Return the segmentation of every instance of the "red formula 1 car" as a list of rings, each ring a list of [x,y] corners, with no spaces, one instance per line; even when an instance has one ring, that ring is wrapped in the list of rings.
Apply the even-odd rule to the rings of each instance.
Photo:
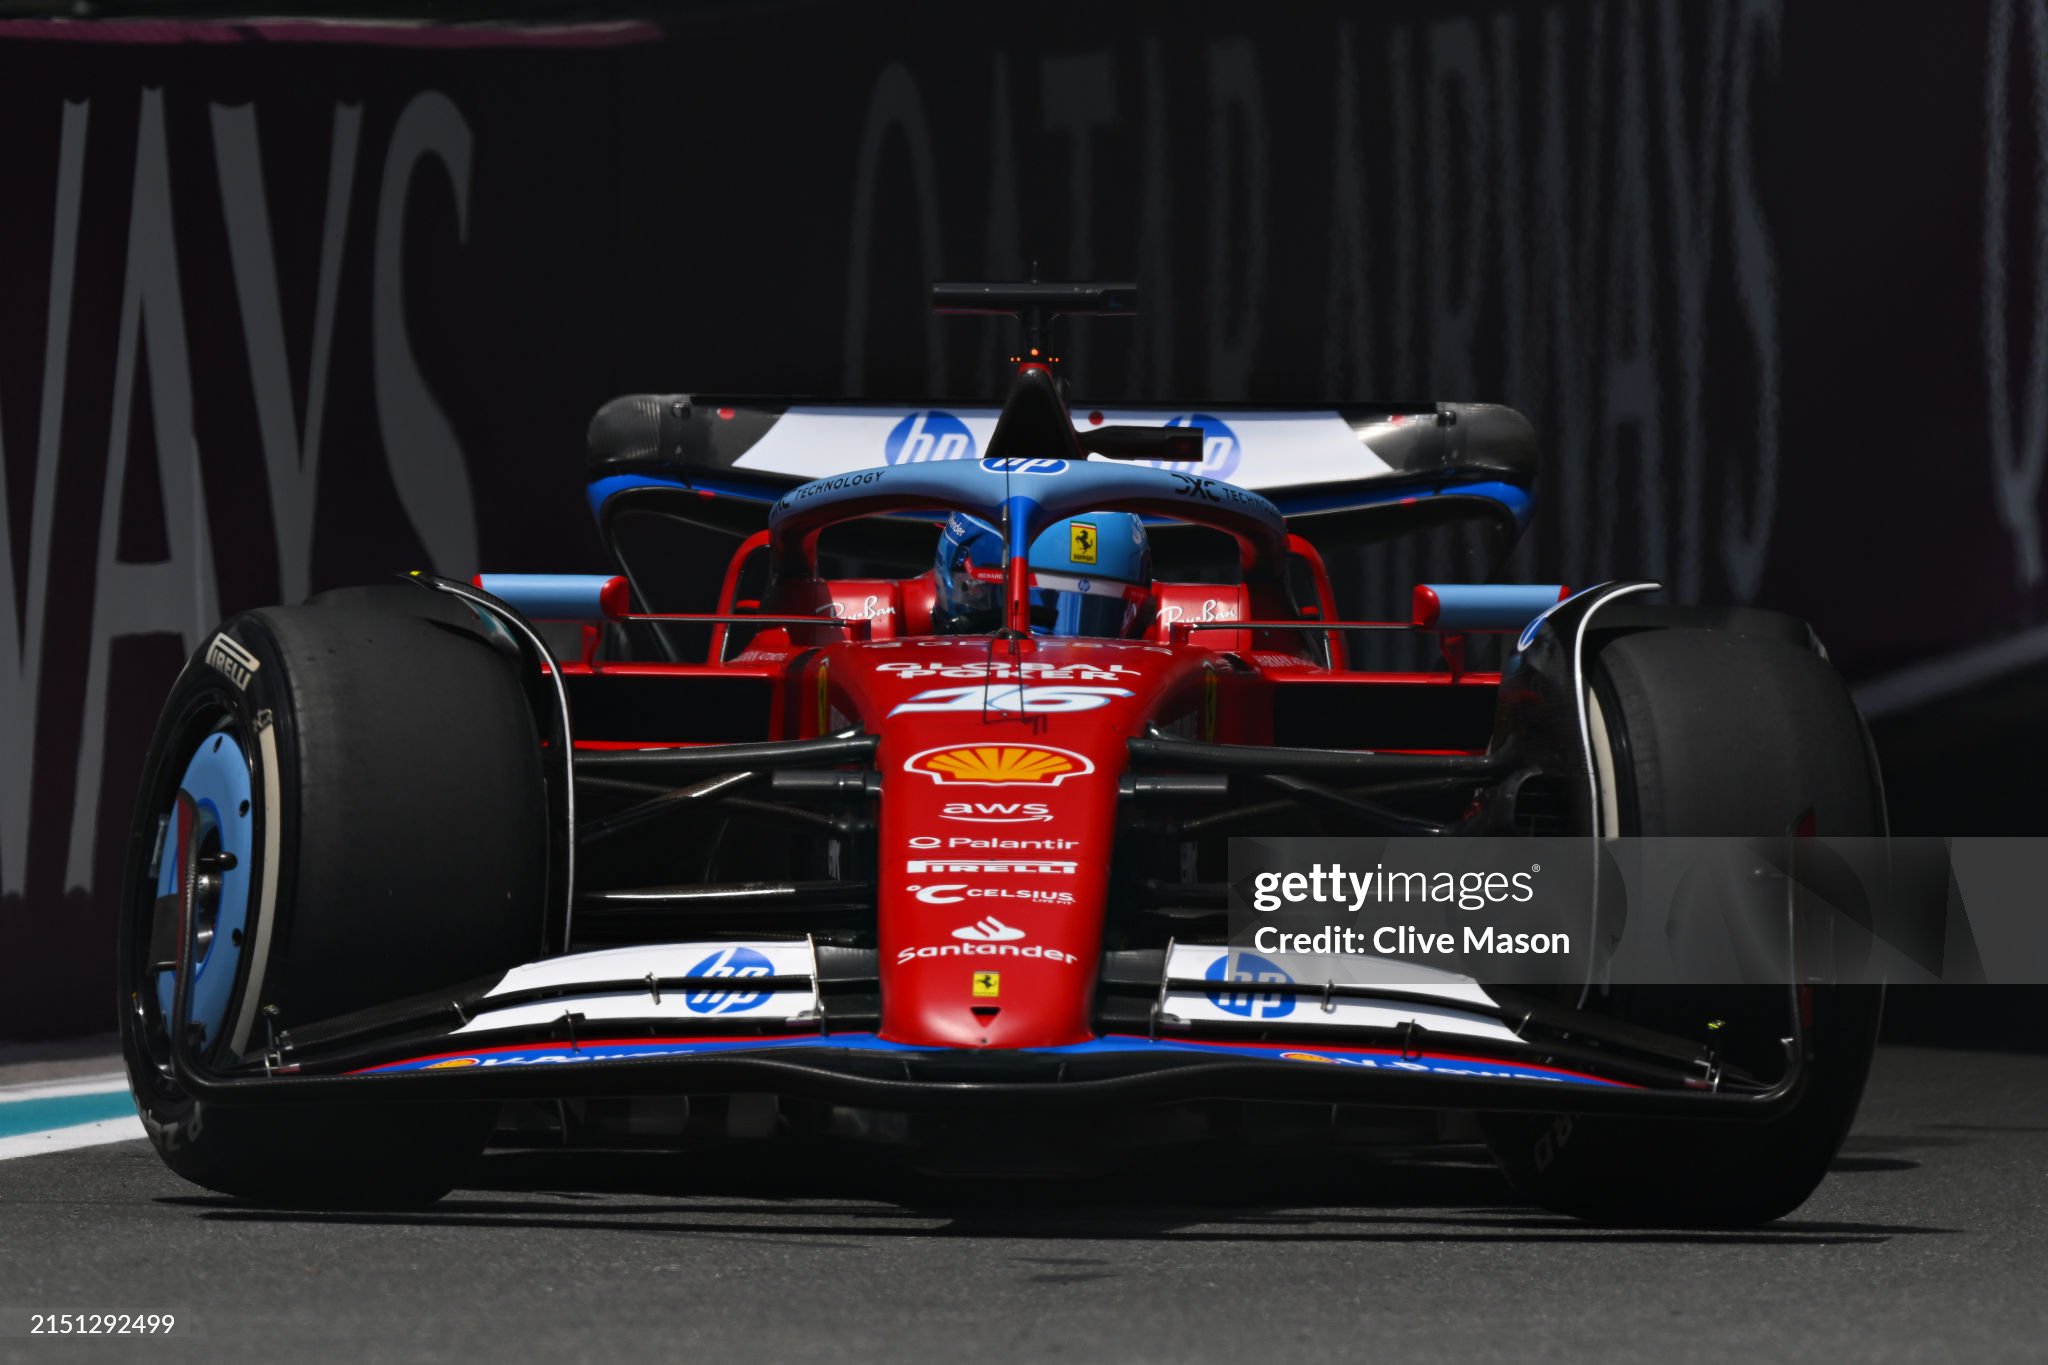
[[[1516,1184],[1543,1205],[1609,1219],[1748,1223],[1793,1209],[1818,1182],[1857,1105],[1879,1008],[1873,989],[1510,990],[1457,976],[1391,986],[1370,959],[1268,956],[1226,946],[1226,853],[1232,835],[1525,835],[1883,833],[1881,790],[1857,714],[1805,625],[1770,613],[1647,606],[1649,585],[1395,584],[1404,612],[1353,621],[1340,597],[1390,593],[1357,547],[1428,534],[1497,560],[1529,519],[1535,437],[1517,413],[1481,404],[1077,411],[1044,350],[1049,314],[1127,310],[1128,286],[940,286],[943,306],[1020,315],[1027,339],[1000,409],[665,396],[615,399],[592,422],[590,498],[619,574],[431,576],[236,616],[186,666],[156,734],[135,826],[119,953],[126,1054],[139,1106],[167,1163],[200,1185],[261,1201],[336,1203],[436,1198],[502,1124],[553,1125],[553,1141],[602,1143],[803,1131],[896,1144],[916,1158],[1064,1168],[1170,1141],[1270,1134],[1482,1134]]]

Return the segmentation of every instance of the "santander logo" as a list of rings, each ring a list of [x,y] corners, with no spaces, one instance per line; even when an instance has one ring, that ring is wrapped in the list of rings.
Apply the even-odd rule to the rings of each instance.
[[[1026,936],[1025,931],[1008,925],[993,917],[986,917],[969,926],[963,926],[952,931],[952,938],[978,942],[1005,942],[1019,940]]]

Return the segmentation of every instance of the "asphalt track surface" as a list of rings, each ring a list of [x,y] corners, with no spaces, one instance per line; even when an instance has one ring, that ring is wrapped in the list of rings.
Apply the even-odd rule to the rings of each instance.
[[[1136,1361],[1657,1359],[2038,1360],[2048,1356],[2048,1057],[1887,1047],[1856,1129],[1830,1180],[1792,1219],[1733,1234],[1598,1230],[1520,1203],[1475,1151],[1404,1161],[1281,1157],[1248,1170],[1157,1166],[1142,1175],[1076,1185],[931,1183],[841,1161],[798,1169],[757,1159],[503,1153],[486,1156],[472,1185],[427,1212],[405,1215],[280,1214],[239,1207],[179,1182],[136,1140],[0,1161],[0,1360],[133,1356],[160,1344],[57,1342],[25,1336],[30,1311],[176,1312],[185,1355],[275,1360],[908,1360],[1047,1359]]]

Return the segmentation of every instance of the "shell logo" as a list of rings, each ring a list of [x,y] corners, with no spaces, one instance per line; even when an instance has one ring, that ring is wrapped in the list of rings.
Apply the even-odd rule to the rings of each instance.
[[[1284,1060],[1335,1064],[1335,1059],[1321,1055],[1305,1052],[1291,1051],[1281,1053],[1280,1057]]]
[[[480,1065],[480,1059],[473,1057],[457,1057],[433,1063],[422,1069],[452,1069],[472,1067]]]
[[[1094,772],[1094,763],[1085,757],[1063,749],[1034,745],[952,745],[923,751],[906,760],[905,771],[923,773],[941,785],[1014,785],[1057,786],[1068,777]]]

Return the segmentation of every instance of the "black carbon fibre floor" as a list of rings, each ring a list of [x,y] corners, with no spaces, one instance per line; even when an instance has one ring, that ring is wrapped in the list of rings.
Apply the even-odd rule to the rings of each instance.
[[[281,1215],[239,1208],[181,1184],[135,1141],[0,1163],[0,1359],[74,1358],[73,1350],[25,1336],[31,1311],[177,1312],[182,1336],[213,1359],[610,1360],[1046,1359],[1139,1361],[1659,1359],[2041,1360],[2048,1345],[2048,1057],[1887,1047],[1856,1131],[1828,1183],[1794,1218],[1753,1233],[1706,1235],[1590,1229],[1522,1206],[1476,1156],[1403,1166],[1287,1162],[1248,1172],[1175,1168],[1112,1186],[972,1188],[883,1180],[848,1169],[791,1171],[751,1161],[492,1155],[473,1187],[425,1213],[399,1217]]]

